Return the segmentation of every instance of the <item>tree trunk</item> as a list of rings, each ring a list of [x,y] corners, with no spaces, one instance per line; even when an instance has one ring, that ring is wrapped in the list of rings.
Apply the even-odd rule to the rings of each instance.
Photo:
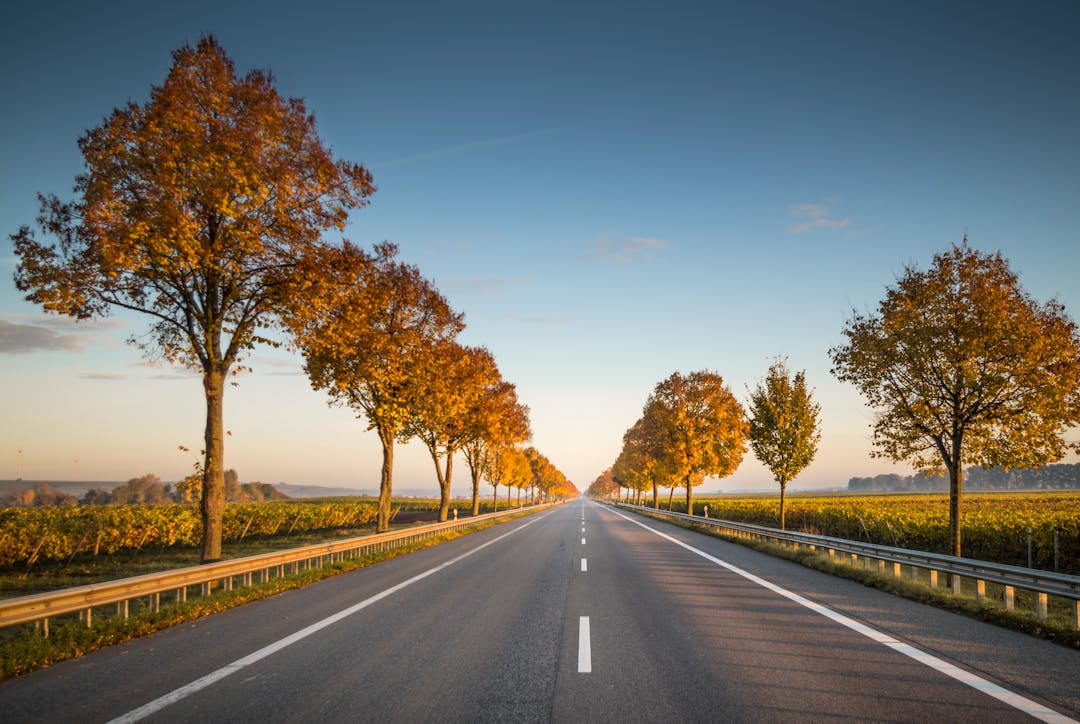
[[[479,492],[480,482],[481,476],[479,470],[471,469],[472,477],[472,488],[473,492],[472,511],[473,517],[478,516],[480,507]]]
[[[511,494],[512,486],[508,484],[507,487],[507,511],[509,511],[511,507]]]
[[[438,522],[447,522],[449,515],[449,509],[453,453],[448,453],[445,465],[445,472],[441,471],[436,457],[436,467],[441,496]]]
[[[963,472],[961,458],[960,438],[953,439],[952,461],[946,461],[950,479],[950,496],[949,507],[950,529],[950,538],[953,556],[961,557],[961,502],[963,483]]]
[[[669,489],[668,510],[670,512],[672,509],[672,505],[674,489],[674,483]]]
[[[693,486],[689,475],[687,475],[686,480],[687,495],[686,493],[687,511],[687,515],[694,515],[693,510],[693,495],[692,490]]]
[[[652,486],[653,490],[653,508],[659,511],[658,498],[658,484],[654,481]]]
[[[780,490],[780,500],[779,523],[780,530],[785,530],[785,498],[786,480],[779,480]]]
[[[394,434],[384,434],[381,430],[379,435],[382,446],[383,459],[381,472],[380,489],[378,505],[377,532],[384,532],[388,530],[392,497],[392,478],[393,456]]]
[[[203,382],[206,404],[206,420],[204,438],[204,456],[200,508],[203,528],[201,563],[211,563],[221,560],[224,503],[225,495],[223,457],[224,440],[223,403],[224,382],[227,372],[221,365],[214,365],[208,370],[204,369]]]
[[[497,504],[498,500],[497,489],[498,485],[495,483],[493,483],[493,512],[497,512]]]

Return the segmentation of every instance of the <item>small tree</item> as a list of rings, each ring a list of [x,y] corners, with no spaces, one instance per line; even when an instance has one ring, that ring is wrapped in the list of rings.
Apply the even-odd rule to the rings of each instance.
[[[316,133],[315,122],[300,100],[279,97],[270,74],[255,70],[239,79],[223,48],[210,36],[193,48],[186,45],[173,53],[173,64],[163,85],[154,88],[146,105],[127,104],[78,141],[87,170],[75,179],[76,200],[67,204],[56,197],[41,197],[40,228],[59,242],[59,247],[40,244],[27,226],[12,237],[19,262],[15,286],[47,310],[85,319],[107,315],[113,307],[146,313],[154,322],[144,350],[201,370],[206,409],[200,504],[203,527],[202,561],[220,559],[224,492],[223,390],[241,355],[263,339],[260,330],[273,323],[288,304],[290,274],[297,257],[320,243],[324,231],[344,228],[350,210],[362,206],[374,189],[370,174],[360,165],[335,161]]]
[[[842,330],[847,342],[830,350],[835,376],[856,386],[878,412],[873,427],[875,455],[912,463],[922,470],[946,468],[950,483],[950,536],[953,555],[961,555],[961,503],[964,464],[1027,468],[1061,459],[1069,446],[1061,436],[1065,430],[1080,423],[1080,345],[1075,324],[1056,300],[1041,305],[1022,290],[1018,279],[1000,253],[990,254],[971,249],[965,236],[963,243],[935,256],[930,270],[923,272],[909,265],[896,285],[887,289],[876,315],[855,313]]]
[[[646,403],[643,416],[655,427],[661,464],[669,470],[672,478],[686,486],[687,513],[693,514],[693,488],[709,476],[724,477],[736,471],[746,451],[747,424],[743,408],[717,374],[709,371],[699,371],[684,375],[677,372],[658,384]]]
[[[811,463],[816,453],[820,438],[819,416],[821,407],[813,401],[811,392],[807,386],[804,371],[799,371],[792,378],[783,361],[776,361],[770,368],[766,376],[750,393],[749,439],[751,447],[758,459],[771,470],[780,488],[779,524],[781,529],[785,529],[785,486]]]
[[[515,385],[498,378],[489,384],[468,415],[468,436],[462,447],[471,475],[473,492],[472,515],[479,515],[479,481],[486,475],[490,482],[495,451],[502,447],[522,443],[531,437],[528,407],[518,402]]]

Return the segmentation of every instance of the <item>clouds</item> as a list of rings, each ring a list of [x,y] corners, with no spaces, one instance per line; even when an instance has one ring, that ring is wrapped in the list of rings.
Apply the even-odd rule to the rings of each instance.
[[[42,352],[61,352],[78,353],[84,351],[81,335],[62,332],[40,324],[29,324],[13,322],[5,319],[0,319],[0,354],[26,354]]]
[[[788,226],[788,231],[794,233],[802,233],[821,230],[834,230],[849,227],[852,222],[852,217],[838,218],[831,218],[827,204],[809,203],[794,204],[790,209],[790,216],[797,220]]]
[[[84,344],[115,344],[114,334],[125,326],[122,321],[115,319],[79,321],[72,317],[47,315],[31,318],[21,315],[0,313],[0,355],[15,355],[54,352],[81,353],[85,351]]]
[[[669,246],[668,242],[662,239],[647,237],[635,237],[625,241],[614,241],[607,239],[599,239],[590,243],[587,258],[594,261],[611,263],[624,264],[641,259],[652,259]]]

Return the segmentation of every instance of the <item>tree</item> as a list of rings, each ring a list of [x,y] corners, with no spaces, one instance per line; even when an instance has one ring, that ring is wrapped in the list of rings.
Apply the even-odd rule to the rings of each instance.
[[[497,377],[489,383],[468,416],[468,437],[462,448],[471,473],[473,492],[473,516],[479,515],[479,484],[482,477],[491,473],[494,451],[504,446],[522,443],[531,437],[528,412],[528,407],[518,402],[515,386]]]
[[[586,491],[589,497],[603,499],[618,495],[619,484],[615,480],[612,468],[608,468],[596,478]]]
[[[950,535],[953,556],[961,554],[961,502],[964,463],[1026,468],[1061,459],[1069,447],[1061,433],[1080,422],[1080,346],[1076,326],[1059,302],[1038,303],[1022,290],[1018,279],[1000,253],[990,254],[972,249],[964,242],[934,256],[932,267],[925,273],[909,265],[895,286],[888,288],[876,315],[855,313],[842,330],[847,342],[830,350],[835,377],[854,384],[876,410],[873,435],[876,456],[909,462],[921,470],[946,469],[949,477]]]
[[[804,371],[799,371],[792,378],[784,362],[777,360],[769,369],[766,375],[750,393],[749,439],[751,447],[759,460],[771,470],[780,488],[780,528],[785,529],[785,485],[793,479],[813,461],[820,439],[820,406],[813,401],[811,392],[807,386]]]
[[[12,236],[19,261],[15,285],[47,310],[85,319],[107,315],[112,307],[138,311],[154,319],[150,335],[138,343],[145,351],[201,370],[206,409],[201,510],[203,526],[202,561],[220,559],[224,493],[223,392],[225,382],[244,353],[264,339],[262,330],[273,325],[289,300],[289,279],[296,257],[318,244],[324,231],[344,228],[350,210],[362,206],[374,189],[370,174],[362,166],[335,160],[316,134],[315,123],[300,100],[279,97],[270,74],[255,70],[240,79],[224,50],[213,37],[205,37],[193,48],[186,45],[175,51],[167,78],[144,105],[128,103],[78,140],[87,171],[76,177],[74,202],[40,196],[39,230],[58,240],[60,246],[40,244],[28,226]]]
[[[618,484],[637,490],[644,490],[651,485],[653,496],[653,507],[658,509],[658,488],[662,484],[674,487],[675,483],[671,478],[662,458],[662,447],[663,441],[659,436],[659,431],[654,424],[655,420],[648,416],[643,416],[623,435],[623,446],[612,468],[612,472]]]
[[[406,425],[406,433],[421,440],[427,448],[434,463],[441,496],[439,515],[439,522],[447,521],[448,516],[454,454],[472,437],[472,415],[481,413],[480,408],[491,385],[499,381],[499,373],[492,355],[487,349],[463,347],[451,339],[434,346],[429,359],[429,368],[419,380],[413,415]]]
[[[661,460],[670,472],[672,479],[686,486],[687,513],[693,514],[693,487],[700,484],[706,477],[724,477],[734,472],[745,454],[748,428],[743,409],[718,374],[708,371],[699,371],[683,375],[677,372],[658,384],[646,403],[643,416],[656,428]]]
[[[497,512],[498,494],[498,486],[503,485],[508,487],[507,510],[510,506],[510,489],[522,481],[527,480],[531,473],[528,460],[522,449],[516,445],[503,445],[490,449],[487,477],[493,488],[494,507]]]
[[[306,307],[295,311],[289,323],[296,345],[301,349],[313,388],[328,392],[330,404],[351,407],[376,431],[383,449],[377,527],[379,532],[389,529],[394,443],[410,438],[409,421],[415,416],[425,377],[438,347],[454,338],[464,326],[461,318],[416,267],[395,261],[396,248],[387,244],[377,246],[375,257],[346,242],[340,247],[326,248],[310,260],[322,273],[311,272],[303,289]]]

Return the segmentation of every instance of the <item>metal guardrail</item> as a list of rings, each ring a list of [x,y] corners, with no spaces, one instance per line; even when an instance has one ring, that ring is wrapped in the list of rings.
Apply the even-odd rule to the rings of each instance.
[[[877,561],[878,572],[885,573],[888,564],[892,564],[892,573],[896,578],[902,575],[901,566],[908,566],[910,577],[914,580],[919,570],[929,571],[929,585],[936,589],[940,573],[948,574],[953,594],[961,593],[961,581],[965,578],[974,580],[977,600],[985,600],[987,582],[1003,586],[1002,602],[1006,610],[1015,610],[1015,588],[1024,589],[1035,593],[1035,613],[1038,620],[1046,620],[1048,613],[1047,597],[1051,595],[1071,601],[1073,625],[1080,630],[1080,577],[1034,569],[880,545],[826,536],[777,529],[620,503],[614,503],[618,507],[661,518],[673,519],[719,529],[737,537],[780,542],[797,548],[803,546],[813,550],[822,549],[835,558],[838,553],[847,555],[852,566],[866,560]]]
[[[215,583],[225,590],[232,590],[237,578],[242,586],[250,586],[256,579],[261,582],[286,575],[286,568],[291,566],[293,574],[371,552],[388,550],[487,521],[546,508],[553,504],[541,504],[385,533],[318,544],[223,561],[14,598],[0,601],[0,628],[22,623],[38,622],[48,637],[48,618],[77,612],[87,626],[92,625],[93,608],[116,604],[116,615],[127,619],[130,601],[147,598],[147,611],[159,611],[162,595],[171,593],[173,602],[187,601],[188,587],[199,586],[201,595],[209,595]]]

